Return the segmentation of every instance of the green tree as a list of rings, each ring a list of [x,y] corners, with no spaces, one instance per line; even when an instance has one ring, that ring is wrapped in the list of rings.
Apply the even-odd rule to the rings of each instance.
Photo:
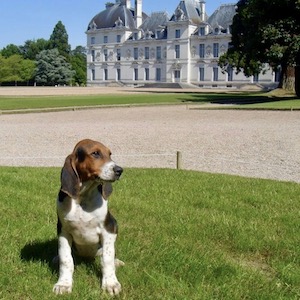
[[[68,35],[65,27],[61,21],[59,21],[55,26],[53,31],[50,37],[49,43],[50,49],[58,49],[59,53],[68,59],[71,51],[71,48],[68,42]]]
[[[236,68],[237,72],[243,71],[246,76],[254,75],[264,70],[266,62],[274,69],[280,68],[282,76],[281,75],[280,86],[284,88],[288,87],[288,72],[291,67],[296,67],[296,72],[300,63],[300,1],[290,0],[240,0],[237,4],[237,12],[233,20],[232,29],[232,37],[231,46],[226,54],[219,59],[219,64],[225,71],[229,65]],[[299,97],[300,93],[298,87],[300,78],[296,75],[295,89]]]
[[[41,38],[42,39],[32,40],[27,40],[24,45],[20,47],[21,51],[22,54],[25,59],[35,60],[36,59],[36,55],[40,53],[41,51],[49,49],[49,41]]]
[[[13,44],[10,44],[8,45],[1,50],[1,55],[6,58],[7,58],[13,55],[17,55],[21,54],[21,52],[20,47]]]
[[[5,83],[6,78],[8,75],[9,69],[8,71],[7,63],[7,59],[3,56],[0,53],[0,86],[4,81]]]
[[[27,86],[29,83],[29,81],[34,79],[35,73],[36,64],[35,61],[27,59],[23,59],[21,62],[20,71],[20,75],[22,83],[23,82],[27,82]]]
[[[75,71],[75,74],[73,78],[73,84],[84,85],[86,84],[86,52],[85,48],[81,46],[77,46],[74,50],[72,50],[70,58],[70,62],[74,71]]]
[[[5,82],[15,82],[15,84],[16,86],[18,81],[22,81],[21,74],[21,64],[23,59],[21,55],[18,55],[16,54],[11,56],[6,59],[7,75],[5,79]]]
[[[36,78],[36,82],[45,85],[68,84],[70,84],[75,72],[73,71],[71,66],[66,60],[66,58],[59,53],[58,49],[53,49],[49,50],[44,50],[40,52],[37,56]]]
[[[14,54],[16,55],[12,55],[7,58],[0,56],[0,83],[5,82],[14,82],[15,86],[19,82],[27,82],[28,84],[28,81],[33,79],[34,75],[35,67],[35,62],[30,60],[25,59],[20,55]]]

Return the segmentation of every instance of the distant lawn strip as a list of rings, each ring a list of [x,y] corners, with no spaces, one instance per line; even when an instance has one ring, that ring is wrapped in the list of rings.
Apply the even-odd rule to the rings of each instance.
[[[161,93],[157,93],[133,94],[103,95],[57,96],[48,96],[0,97],[0,110],[4,113],[7,111],[48,109],[78,108],[115,105],[136,105],[175,104],[196,104],[200,106],[193,109],[202,109],[201,105],[210,103],[216,105],[215,108],[220,109],[280,109],[300,109],[300,99],[296,99],[292,97],[271,96],[267,93],[248,92],[240,93],[233,92],[229,93]]]
[[[68,96],[41,96],[19,97],[0,97],[0,110],[8,110],[31,109],[55,108],[70,107],[94,106],[105,105],[115,105],[148,104],[171,103],[181,103],[184,101],[188,101],[193,98],[192,94],[146,94],[141,94],[100,95]]]
[[[110,200],[110,207],[119,224],[119,237],[117,241],[117,257],[125,262],[125,266],[117,270],[118,277],[123,286],[122,293],[118,299],[138,300],[159,299],[197,300],[226,299],[230,300],[245,299],[300,299],[300,250],[299,246],[300,232],[299,214],[300,208],[300,184],[180,170],[160,169],[125,169],[122,179],[114,184],[114,192]],[[53,299],[52,286],[57,280],[58,273],[51,262],[57,251],[55,202],[59,186],[60,168],[20,168],[0,167],[0,206],[2,214],[0,220],[1,255],[0,260],[0,299]],[[73,294],[62,299],[112,299],[101,292],[99,280],[100,261],[90,263],[77,261],[74,278]]]

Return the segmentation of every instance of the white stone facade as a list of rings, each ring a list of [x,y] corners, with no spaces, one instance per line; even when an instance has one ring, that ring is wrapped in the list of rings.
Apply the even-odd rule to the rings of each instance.
[[[131,8],[131,2],[127,0],[116,0],[116,4],[108,6],[104,11],[94,17],[90,23],[87,32],[87,85],[107,85],[117,82],[128,85],[143,85],[149,83],[173,83],[177,82],[191,84],[204,87],[227,87],[256,82],[263,84],[271,84],[276,81],[275,74],[270,70],[255,77],[246,78],[242,73],[237,74],[232,70],[224,74],[218,65],[218,58],[227,51],[229,43],[231,39],[230,26],[233,17],[232,13],[234,5],[223,5],[208,19],[205,13],[205,1],[191,0],[181,1],[170,19],[164,12],[153,13],[149,16],[141,14],[142,0],[135,0],[135,8]],[[106,18],[117,19],[111,24],[102,20]],[[223,16],[227,14],[227,20]],[[135,24],[141,24],[138,28]],[[218,25],[223,22],[224,26]]]

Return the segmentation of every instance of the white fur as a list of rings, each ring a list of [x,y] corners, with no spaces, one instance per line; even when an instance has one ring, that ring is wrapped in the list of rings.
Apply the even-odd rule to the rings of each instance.
[[[114,170],[113,170],[116,165],[115,162],[112,161],[105,163],[103,167],[102,165],[102,170],[100,174],[99,175],[100,178],[105,181],[111,181],[115,180],[115,174]]]

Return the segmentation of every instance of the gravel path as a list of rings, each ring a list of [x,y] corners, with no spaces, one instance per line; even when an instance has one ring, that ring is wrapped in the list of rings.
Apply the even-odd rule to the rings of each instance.
[[[74,145],[82,138],[91,138],[101,141],[111,148],[115,160],[124,167],[161,167],[176,168],[176,151],[181,151],[183,158],[183,168],[188,169],[220,173],[235,174],[251,177],[268,178],[289,181],[300,182],[300,111],[254,111],[190,110],[182,105],[179,106],[140,107],[108,108],[50,113],[23,114],[13,115],[0,115],[0,165],[13,166],[62,166],[65,158],[73,149]]]

